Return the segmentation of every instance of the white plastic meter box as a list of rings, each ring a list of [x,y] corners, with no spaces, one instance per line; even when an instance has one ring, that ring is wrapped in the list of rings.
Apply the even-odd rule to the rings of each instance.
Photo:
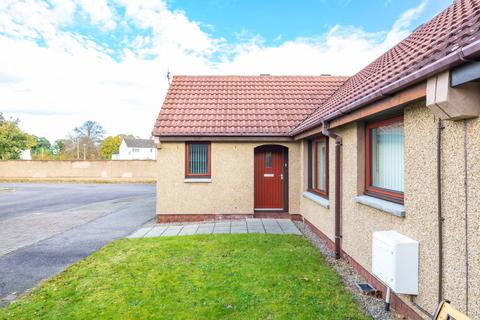
[[[395,231],[390,230],[388,231],[378,231],[373,233],[372,250],[372,273],[387,286],[391,288],[394,292],[403,294],[418,295],[418,273],[419,245],[418,241],[414,240]]]

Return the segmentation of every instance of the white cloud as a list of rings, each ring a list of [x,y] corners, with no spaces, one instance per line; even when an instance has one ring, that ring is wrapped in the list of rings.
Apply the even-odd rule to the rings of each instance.
[[[427,4],[429,0],[423,0],[419,5],[404,12],[394,23],[392,28],[385,38],[385,42],[388,47],[392,46],[399,42],[402,39],[406,37],[409,33],[408,29],[413,20],[419,17],[420,14],[424,11]]]
[[[93,24],[98,24],[102,25],[105,29],[109,30],[113,30],[116,26],[116,22],[114,20],[114,15],[108,4],[107,0],[78,0],[81,7],[88,13]]]
[[[42,0],[29,0],[23,1],[3,0],[0,4],[0,102],[0,111],[21,118],[22,127],[31,133],[53,139],[64,137],[71,129],[86,120],[98,120],[110,134],[131,133],[145,137],[149,135],[161,105],[168,85],[165,76],[169,69],[174,74],[319,74],[326,73],[346,75],[354,73],[408,34],[409,23],[424,9],[424,3],[402,15],[389,32],[369,33],[353,26],[336,26],[327,33],[314,38],[300,38],[293,41],[278,41],[279,45],[268,47],[260,37],[239,33],[240,43],[230,45],[223,39],[214,38],[182,12],[169,10],[162,0],[147,0],[141,1],[117,0],[115,5],[125,7],[125,17],[120,17],[110,2],[95,0],[50,0],[50,4]],[[128,31],[136,27],[146,31],[131,38],[124,37],[120,58],[114,58],[114,49],[105,44],[96,42],[84,35],[61,28],[71,25],[78,13],[89,17],[92,24],[101,27],[99,32]],[[213,54],[221,59],[212,59]]]

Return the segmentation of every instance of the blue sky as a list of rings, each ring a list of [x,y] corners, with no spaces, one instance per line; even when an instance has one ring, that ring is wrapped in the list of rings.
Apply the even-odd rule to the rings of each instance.
[[[327,31],[336,25],[346,25],[359,26],[368,32],[376,32],[389,29],[400,14],[418,5],[421,1],[413,0],[316,0],[303,0],[299,1],[283,0],[276,1],[272,0],[261,1],[249,0],[205,0],[201,1],[183,0],[168,0],[168,5],[171,9],[184,11],[189,18],[199,22],[215,37],[222,37],[232,42],[236,41],[239,33],[245,32],[251,35],[259,35],[263,37],[267,45],[274,45],[286,40],[293,40],[298,37],[314,37]],[[452,0],[435,0],[429,1],[424,11],[415,21],[419,24],[429,19],[449,5]],[[415,28],[415,22],[409,29]]]
[[[0,111],[8,115],[20,119],[22,128],[29,132],[52,140],[64,137],[76,126],[87,120],[99,121],[110,134],[129,133],[148,138],[168,86],[166,75],[169,71],[174,74],[279,74],[310,75],[323,74],[352,75],[407,36],[413,30],[448,6],[452,2],[445,0],[306,0],[300,1],[202,0],[1,0],[0,6]]]

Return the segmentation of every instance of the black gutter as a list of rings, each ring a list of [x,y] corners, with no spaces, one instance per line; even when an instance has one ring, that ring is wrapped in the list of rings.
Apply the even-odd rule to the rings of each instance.
[[[370,94],[353,102],[346,106],[314,122],[294,135],[299,134],[320,125],[322,121],[330,121],[381,99],[424,80],[434,75],[468,61],[471,61],[480,54],[480,40],[477,41],[458,49],[452,53],[398,80],[386,85]]]

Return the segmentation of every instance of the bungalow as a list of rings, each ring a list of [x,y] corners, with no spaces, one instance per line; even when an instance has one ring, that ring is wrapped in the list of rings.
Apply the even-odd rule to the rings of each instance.
[[[119,149],[118,153],[112,154],[112,160],[156,160],[156,149],[153,139],[123,138],[121,143]]]
[[[304,221],[328,244],[337,257],[345,259],[390,301],[393,309],[411,319],[429,318],[440,300],[446,299],[474,319],[480,318],[480,103],[480,2],[476,0],[457,0],[449,7],[351,78],[328,76],[178,76],[174,77],[152,133],[156,140],[158,168],[157,199],[157,222],[249,217],[287,217]]]

